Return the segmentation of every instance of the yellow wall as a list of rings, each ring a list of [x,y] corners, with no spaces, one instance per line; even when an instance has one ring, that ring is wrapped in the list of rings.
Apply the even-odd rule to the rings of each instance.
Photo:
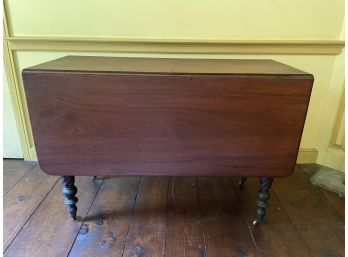
[[[23,158],[23,155],[19,139],[18,130],[16,124],[13,108],[12,102],[6,77],[6,75],[4,72],[3,81],[3,137],[3,158]]]
[[[344,54],[340,53],[343,47],[344,1],[284,0],[247,1],[243,0],[233,1],[224,0],[216,1],[139,1],[111,0],[93,1],[89,0],[61,1],[47,1],[41,0],[23,1],[7,0],[5,6],[8,28],[6,41],[10,60],[15,78],[12,86],[17,89],[17,95],[22,103],[22,116],[26,116],[25,98],[20,79],[20,70],[26,67],[69,54],[121,56],[152,56],[179,58],[191,57],[198,58],[268,58],[277,60],[314,74],[315,82],[301,145],[299,162],[316,162],[343,170],[344,145],[342,143],[342,101],[340,101],[344,84]],[[22,130],[30,130],[29,120],[25,117],[21,122]],[[23,135],[21,140],[27,140],[30,149],[33,145],[29,131],[28,135]],[[29,149],[25,155],[27,159],[35,158],[35,153]]]
[[[260,1],[254,0],[209,0],[181,0],[169,1],[147,0],[101,0],[97,1],[89,0],[64,0],[56,1],[38,0],[24,1],[8,0],[8,9],[11,20],[14,36],[68,36],[109,37],[164,38],[176,39],[181,38],[208,39],[325,39],[329,40],[339,38],[344,12],[344,1],[340,0],[264,0]]]

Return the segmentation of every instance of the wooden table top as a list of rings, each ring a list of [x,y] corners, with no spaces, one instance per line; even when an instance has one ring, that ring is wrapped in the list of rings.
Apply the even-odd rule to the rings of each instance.
[[[63,58],[29,68],[23,71],[23,78],[37,155],[42,170],[53,175],[95,175],[224,176],[287,176],[294,170],[313,82],[313,76],[284,64],[269,60],[221,60],[129,58],[68,56]]]
[[[62,58],[41,64],[25,69],[24,72],[39,71],[61,71],[93,72],[150,73],[201,74],[205,74],[252,75],[275,75],[279,76],[284,75],[301,76],[311,76],[313,75],[284,64],[272,60],[250,59],[182,59],[160,58],[136,58],[114,57],[78,56],[67,56]]]

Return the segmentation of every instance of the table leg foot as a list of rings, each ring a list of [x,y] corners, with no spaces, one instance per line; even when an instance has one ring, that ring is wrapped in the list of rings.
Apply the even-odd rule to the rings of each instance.
[[[260,180],[260,189],[258,193],[257,201],[256,202],[257,206],[256,213],[256,217],[253,222],[254,227],[255,226],[262,223],[265,216],[265,210],[267,206],[267,201],[269,200],[270,196],[270,195],[269,191],[271,187],[273,182],[273,178],[267,177],[261,177]]]
[[[242,188],[247,179],[247,177],[240,177],[239,183],[238,184],[239,188]]]
[[[64,199],[64,203],[67,207],[67,211],[70,217],[75,220],[76,218],[77,209],[76,204],[78,202],[78,198],[75,196],[77,192],[77,188],[74,183],[75,183],[75,176],[62,176],[63,183],[63,187],[62,192],[65,198]]]

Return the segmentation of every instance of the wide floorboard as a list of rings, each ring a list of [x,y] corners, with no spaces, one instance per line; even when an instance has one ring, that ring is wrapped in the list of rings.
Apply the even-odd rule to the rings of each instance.
[[[78,216],[76,221],[70,220],[67,216],[61,192],[61,182],[58,177],[45,175],[36,163],[29,163],[19,160],[4,160],[4,256],[24,257],[105,256],[134,257],[160,256],[171,257],[288,257],[344,256],[344,199],[333,193],[310,184],[308,180],[308,167],[297,166],[295,171],[290,177],[275,179],[264,224],[254,228],[252,224],[258,187],[258,178],[249,178],[243,188],[239,188],[237,178],[220,177],[98,177],[95,181],[89,177],[75,177],[78,190]]]

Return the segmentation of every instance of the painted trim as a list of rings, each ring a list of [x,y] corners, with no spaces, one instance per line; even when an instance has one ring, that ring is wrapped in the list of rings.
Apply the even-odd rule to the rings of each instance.
[[[301,164],[308,163],[315,163],[317,162],[318,150],[310,148],[300,148],[299,151],[297,159],[297,163]]]
[[[18,70],[13,51],[6,40],[3,40],[3,58],[5,70],[9,86],[10,95],[12,103],[17,127],[24,160],[36,160],[36,152],[34,155],[31,150],[34,144],[32,134],[30,122],[23,87],[21,83],[20,74],[16,71]],[[9,26],[6,14],[6,9],[4,5],[3,29],[4,35],[7,38],[11,32]]]
[[[335,147],[344,151],[345,149],[343,140],[340,144],[337,144],[337,140],[340,126],[341,126],[342,121],[343,117],[345,102],[344,95],[345,95],[344,91],[344,87],[343,85],[339,102],[339,106],[337,111],[334,125],[330,139],[330,143],[329,147]]]
[[[341,149],[343,148],[333,147],[329,147],[329,148],[326,154],[326,158],[324,163],[318,163],[338,170],[345,172],[345,150]]]
[[[12,54],[8,47],[6,42],[3,43],[4,49],[4,64],[8,82],[10,94],[12,102],[15,118],[18,130],[19,137],[24,159],[27,160],[31,160],[33,156],[31,155],[30,150],[32,144],[30,139],[31,135],[31,131],[30,124],[29,125],[26,123],[26,119],[28,116],[25,111],[26,107],[26,103],[21,96],[20,88],[15,71]]]
[[[37,161],[37,156],[35,146],[34,144],[30,149],[30,152],[31,160],[36,161]]]
[[[101,52],[145,53],[168,54],[267,54],[275,54],[290,55],[294,54],[311,55],[335,55],[340,54],[345,45],[345,41],[335,40],[285,40],[233,40],[229,41],[225,40],[189,40],[167,39],[128,38],[98,38],[76,37],[28,37],[8,36],[4,38],[9,44],[10,50],[39,51],[68,51]]]

